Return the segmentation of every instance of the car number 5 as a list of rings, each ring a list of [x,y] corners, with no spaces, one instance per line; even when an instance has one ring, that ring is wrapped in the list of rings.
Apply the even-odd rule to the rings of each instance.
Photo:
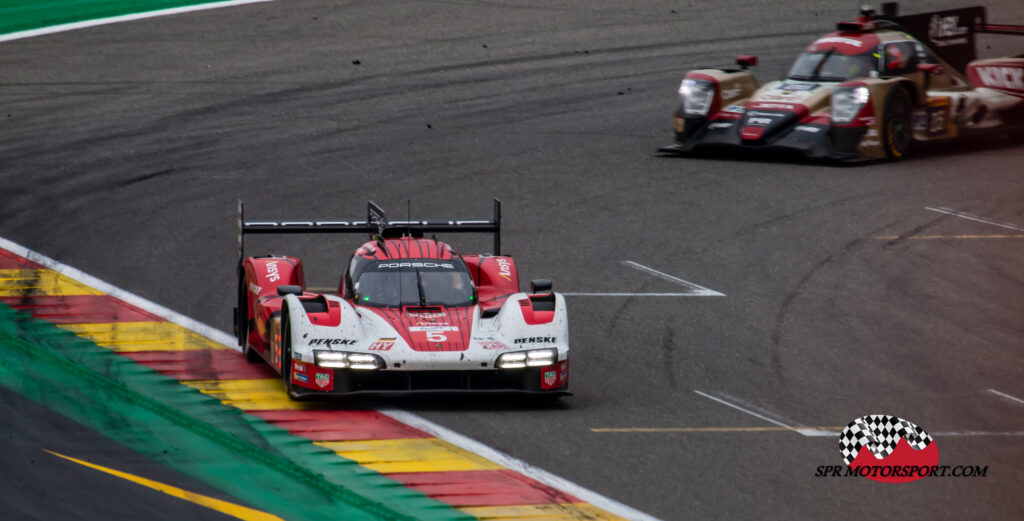
[[[445,333],[441,331],[427,331],[426,334],[427,340],[431,342],[446,342],[447,340]]]

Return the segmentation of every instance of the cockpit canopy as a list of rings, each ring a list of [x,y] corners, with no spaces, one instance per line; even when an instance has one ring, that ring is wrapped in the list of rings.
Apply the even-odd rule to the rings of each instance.
[[[358,305],[378,307],[427,306],[468,306],[476,303],[475,289],[466,265],[458,257],[444,260],[415,258],[388,260],[371,260],[357,255],[353,257],[347,276],[351,282],[351,295]]]
[[[834,33],[821,38],[810,45],[798,57],[787,75],[788,79],[802,81],[833,82],[842,82],[856,78],[874,76],[896,76],[915,72],[919,63],[937,63],[936,59],[925,47],[908,35],[898,32],[885,32],[887,42],[872,33],[852,35],[841,33]]]
[[[831,49],[813,52],[805,51],[797,58],[788,74],[788,79],[804,81],[839,82],[846,81],[854,78],[870,76],[871,71],[878,71],[878,59],[876,49],[872,49],[861,54],[851,55],[842,54]]]

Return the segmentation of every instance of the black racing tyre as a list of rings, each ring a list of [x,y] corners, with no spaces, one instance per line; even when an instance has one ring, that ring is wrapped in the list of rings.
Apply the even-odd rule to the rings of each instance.
[[[239,339],[240,344],[248,362],[255,363],[263,361],[259,353],[254,350],[249,346],[248,339],[250,334],[249,323],[249,314],[252,308],[249,299],[249,291],[247,290],[244,272],[241,272],[239,276],[239,293],[238,306],[236,309],[236,317]]]
[[[913,139],[911,123],[912,105],[910,95],[902,86],[893,87],[886,99],[883,115],[882,128],[883,147],[889,160],[898,160],[903,158],[910,149]]]
[[[282,310],[281,327],[281,373],[286,394],[293,399],[291,378],[293,374],[291,356],[291,339],[290,322],[288,319],[288,312],[286,308]]]

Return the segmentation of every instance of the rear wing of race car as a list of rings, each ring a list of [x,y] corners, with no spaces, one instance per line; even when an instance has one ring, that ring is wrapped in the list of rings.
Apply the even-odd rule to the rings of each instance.
[[[883,12],[875,18],[897,24],[900,29],[926,44],[944,60],[962,73],[969,62],[977,58],[975,35],[981,33],[1015,35],[1024,36],[1024,25],[988,24],[986,7],[979,6],[898,16],[898,2],[889,2],[882,5]]]
[[[500,255],[500,231],[501,209],[500,199],[495,198],[493,204],[493,215],[491,219],[451,220],[389,220],[379,205],[368,201],[366,220],[297,220],[281,221],[261,220],[245,221],[243,201],[237,201],[237,224],[238,228],[237,241],[239,266],[244,259],[244,236],[255,234],[303,234],[346,233],[368,233],[371,240],[383,238],[406,236],[422,237],[424,233],[493,233],[493,255]]]

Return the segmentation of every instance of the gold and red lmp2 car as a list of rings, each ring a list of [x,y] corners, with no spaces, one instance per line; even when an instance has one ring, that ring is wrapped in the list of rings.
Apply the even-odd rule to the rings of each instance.
[[[811,43],[795,61],[785,79],[760,85],[748,67],[758,64],[756,55],[737,56],[738,69],[706,69],[687,72],[679,88],[679,103],[674,115],[675,144],[658,149],[664,153],[685,153],[706,148],[794,151],[810,157],[850,161],[903,158],[915,143],[947,140],[982,133],[1002,133],[1024,143],[1024,56],[976,60],[975,34],[981,32],[1024,36],[1024,26],[987,24],[985,7],[973,7],[898,17],[896,3],[887,3],[879,16],[869,7],[862,8],[858,20],[838,23],[838,31],[823,36]]]

